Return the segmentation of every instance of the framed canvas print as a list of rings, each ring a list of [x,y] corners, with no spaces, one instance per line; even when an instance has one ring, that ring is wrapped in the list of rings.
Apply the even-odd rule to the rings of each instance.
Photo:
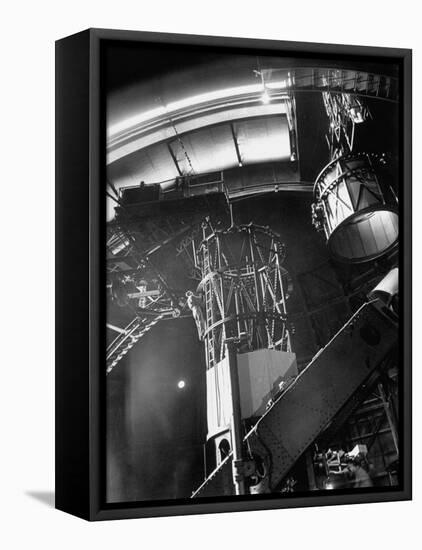
[[[411,50],[91,29],[56,42],[57,317],[56,406],[56,507],[91,520],[411,499]]]

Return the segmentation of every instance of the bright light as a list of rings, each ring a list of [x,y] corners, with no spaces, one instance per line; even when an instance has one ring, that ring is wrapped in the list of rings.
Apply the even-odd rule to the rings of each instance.
[[[180,380],[177,385],[179,389],[183,389],[185,386],[186,385],[184,380]]]
[[[286,89],[288,85],[288,81],[287,83],[286,80],[281,81],[265,82],[265,86],[270,89]],[[291,85],[290,81],[289,84],[290,85]]]
[[[267,104],[270,102],[270,97],[267,91],[265,90],[262,95],[261,98],[262,103]]]
[[[110,126],[107,131],[109,137],[113,136],[119,133],[127,130],[139,124],[147,122],[157,117],[169,115],[178,110],[196,106],[204,103],[227,99],[248,94],[258,93],[262,88],[262,84],[253,84],[217,90],[193,96],[177,101],[169,103],[165,106],[158,107],[133,116],[113,125]]]
[[[131,127],[142,123],[147,122],[157,117],[166,115],[167,111],[166,107],[159,107],[144,112],[128,119],[124,120],[123,122],[114,124],[108,128],[107,132],[109,136],[120,132],[126,130]]]

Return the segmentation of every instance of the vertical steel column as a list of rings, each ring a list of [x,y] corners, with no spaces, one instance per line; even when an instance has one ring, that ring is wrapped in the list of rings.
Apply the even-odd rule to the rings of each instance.
[[[225,340],[230,382],[230,390],[232,410],[231,419],[231,430],[233,453],[232,469],[233,475],[233,479],[236,495],[242,495],[246,494],[246,489],[244,471],[243,442],[243,435],[241,415],[240,393],[239,384],[237,358],[237,345],[240,340],[233,338],[229,338]]]
[[[383,384],[379,382],[378,386],[378,390],[387,418],[391,432],[397,454],[399,457],[399,450],[398,435],[396,423],[393,412],[391,409],[390,403],[386,396]]]
[[[313,455],[312,450],[308,449],[305,454],[306,461],[306,465],[308,481],[308,489],[311,491],[317,490],[318,488],[316,484],[316,481],[313,460]]]

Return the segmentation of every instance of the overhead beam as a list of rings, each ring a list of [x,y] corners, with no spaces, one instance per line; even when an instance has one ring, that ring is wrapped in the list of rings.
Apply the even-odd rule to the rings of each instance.
[[[178,135],[184,134],[207,127],[223,124],[233,121],[270,116],[286,115],[285,100],[275,99],[268,105],[261,104],[258,97],[252,101],[238,102],[238,104],[225,107],[220,106],[216,108],[211,106],[207,109],[198,109],[185,114],[181,113],[170,121],[168,117],[164,117],[152,125],[142,125],[136,128],[128,128],[127,132],[121,136],[109,137],[107,141],[107,164],[110,164],[130,154],[160,142],[174,139],[175,129]]]
[[[238,143],[236,134],[233,123],[230,124],[231,132],[235,148],[237,159],[239,166],[242,166],[242,160]]]
[[[171,147],[171,145],[168,141],[167,146],[168,150],[171,157],[177,170],[179,176],[183,176],[183,174],[181,170],[176,157]]]
[[[110,323],[106,323],[107,328],[108,328],[114,331],[119,333],[120,334],[127,334],[127,330],[121,328],[114,325]]]

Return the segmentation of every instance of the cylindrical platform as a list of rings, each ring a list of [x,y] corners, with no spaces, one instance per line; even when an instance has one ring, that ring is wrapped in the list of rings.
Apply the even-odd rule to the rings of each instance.
[[[317,177],[314,189],[313,221],[316,228],[324,231],[330,251],[335,258],[343,262],[358,263],[368,261],[378,258],[389,252],[397,245],[399,232],[397,199],[390,185],[377,174],[375,167],[376,158],[372,155],[362,153],[339,157],[328,164]]]
[[[235,440],[245,435],[243,421],[263,414],[269,401],[280,388],[281,383],[297,374],[295,355],[291,351],[287,318],[286,301],[292,289],[292,283],[287,271],[282,265],[285,257],[285,248],[279,235],[268,227],[259,226],[255,224],[233,225],[227,229],[215,229],[207,221],[203,226],[203,238],[197,250],[197,260],[201,273],[201,280],[195,292],[188,292],[188,303],[197,325],[199,338],[204,341],[207,370],[206,376],[207,390],[207,418],[208,430],[206,451],[208,471],[220,465],[232,450],[235,458],[234,463],[242,461],[241,443]]]

